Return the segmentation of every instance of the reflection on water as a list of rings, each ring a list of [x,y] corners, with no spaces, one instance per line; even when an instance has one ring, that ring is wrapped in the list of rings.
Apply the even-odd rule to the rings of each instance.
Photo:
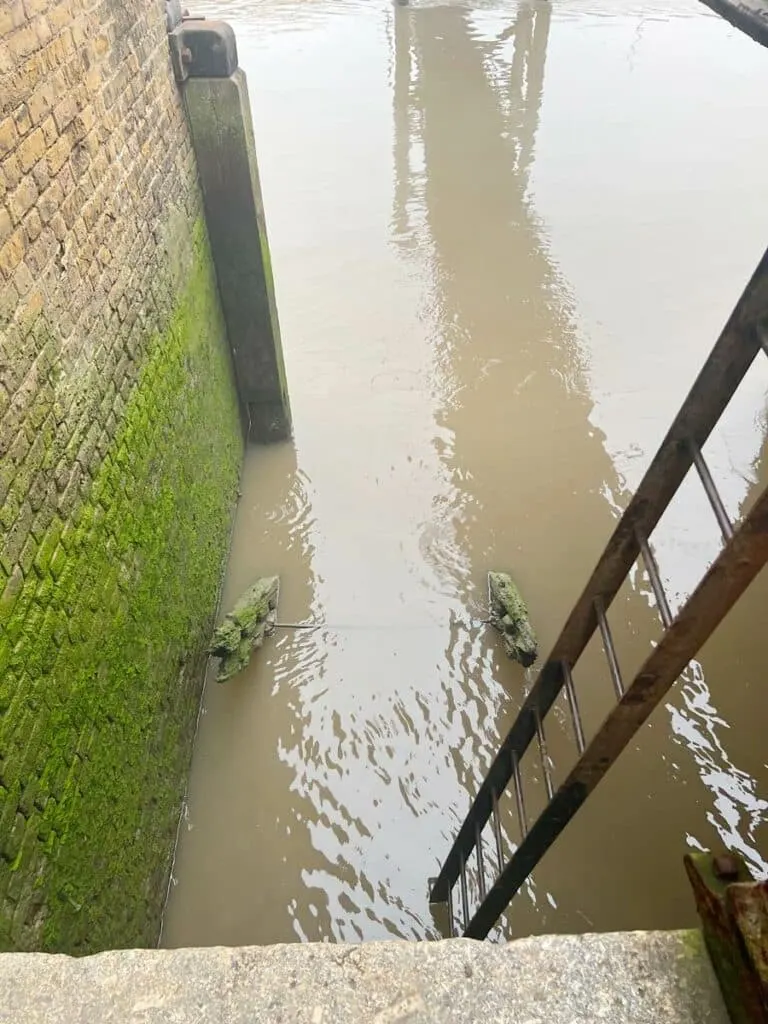
[[[768,210],[761,225],[760,129],[749,106],[768,83],[764,54],[691,0],[657,2],[493,0],[472,5],[415,1],[407,7],[337,0],[241,0],[211,4],[206,12],[231,19],[250,84],[296,428],[295,444],[249,451],[224,598],[225,607],[259,574],[281,575],[280,629],[239,679],[207,687],[164,933],[166,945],[434,936],[426,888],[532,678],[503,658],[484,624],[485,574],[493,567],[515,572],[546,651],[768,237]],[[693,919],[680,861],[685,848],[725,841],[764,869],[767,770],[756,697],[765,651],[756,627],[765,583],[760,581],[550,853],[498,933],[679,926]],[[759,475],[767,373],[759,367],[748,379],[710,455],[734,511],[746,500]],[[661,564],[673,594],[684,595],[711,554],[712,533],[704,504],[687,488],[663,525]],[[611,625],[628,673],[659,632],[646,580],[636,575],[615,601]],[[612,693],[597,647],[576,678],[588,727],[595,728]],[[574,754],[563,713],[548,735],[560,779]],[[540,767],[523,763],[530,812],[544,801]],[[689,86],[678,71],[688,45],[709,72]],[[691,148],[699,147],[695,191],[685,173]],[[517,840],[513,816],[504,807],[506,844]],[[744,164],[711,156],[751,151]],[[746,212],[732,206],[735,180]]]

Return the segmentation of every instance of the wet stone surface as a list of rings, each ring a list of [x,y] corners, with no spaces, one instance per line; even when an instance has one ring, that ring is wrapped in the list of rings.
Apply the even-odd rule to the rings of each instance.
[[[261,947],[112,952],[80,960],[31,954],[0,956],[0,1024],[41,1024],[55,1019],[62,1024],[137,1022],[144,1024],[278,1024],[365,1024],[507,1022],[518,1024],[699,1024],[728,1024],[719,993],[698,932],[656,932],[523,939],[505,946],[463,940],[429,943],[372,943],[363,945],[301,944]]]

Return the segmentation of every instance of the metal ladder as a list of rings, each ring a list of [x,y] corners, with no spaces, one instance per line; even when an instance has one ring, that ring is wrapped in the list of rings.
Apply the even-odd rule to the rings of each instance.
[[[462,935],[483,940],[528,876],[768,559],[768,486],[736,527],[730,521],[701,449],[761,348],[768,355],[768,250],[750,281],[613,534],[485,777],[437,878],[431,881],[429,902],[448,904],[449,931],[455,935],[453,887],[460,882]],[[675,616],[671,613],[650,541],[651,535],[691,467],[695,467],[725,542],[719,554]],[[607,615],[612,601],[640,555],[650,580],[664,629],[661,638],[627,687],[622,677]],[[617,702],[589,742],[585,739],[573,673],[589,641],[599,628]],[[579,757],[564,782],[555,790],[546,744],[544,719],[564,687]],[[529,825],[520,771],[521,759],[536,737],[548,800],[544,810]],[[522,841],[510,857],[504,856],[498,801],[511,783]],[[488,887],[482,833],[491,821],[498,869]],[[473,855],[476,859],[479,905],[470,907],[466,868]]]

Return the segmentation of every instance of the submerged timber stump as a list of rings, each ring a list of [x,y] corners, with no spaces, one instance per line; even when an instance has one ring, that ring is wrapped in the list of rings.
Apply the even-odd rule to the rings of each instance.
[[[224,682],[246,667],[254,649],[261,647],[267,632],[274,623],[279,587],[279,577],[260,578],[239,600],[215,632],[208,651],[221,659],[217,681]]]
[[[505,650],[508,656],[526,667],[533,665],[538,653],[537,641],[529,620],[527,607],[515,583],[508,574],[497,572],[488,572],[490,604],[490,622],[502,635]]]

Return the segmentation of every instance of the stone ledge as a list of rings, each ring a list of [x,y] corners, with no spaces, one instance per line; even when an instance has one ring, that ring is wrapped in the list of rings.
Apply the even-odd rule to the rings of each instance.
[[[464,940],[423,943],[389,942],[359,945],[301,944],[264,947],[113,951],[81,959],[41,954],[0,954],[0,1023],[5,1024],[161,1024],[403,1024],[493,1024],[662,1024],[729,1024],[715,979],[698,932],[639,932],[529,938],[501,946]]]

